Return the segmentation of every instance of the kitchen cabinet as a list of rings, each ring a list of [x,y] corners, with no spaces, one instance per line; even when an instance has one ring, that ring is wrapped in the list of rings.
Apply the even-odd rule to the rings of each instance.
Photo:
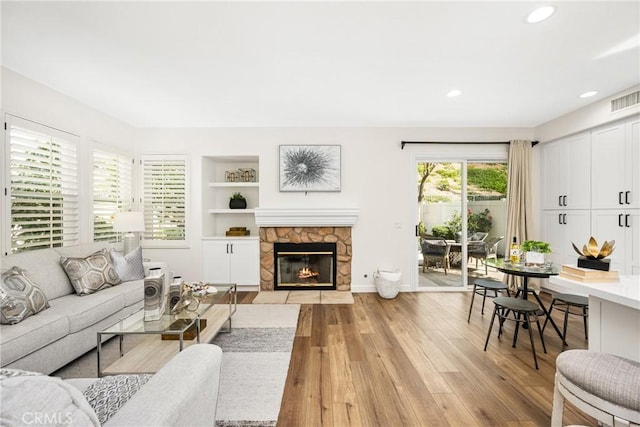
[[[592,234],[600,246],[605,241],[615,240],[615,250],[610,256],[611,264],[610,269],[618,271],[622,275],[640,275],[640,209],[618,210],[604,209],[592,210],[592,223],[591,228]]]
[[[542,163],[541,175],[542,179],[542,209],[590,209],[591,160],[590,153],[590,134],[586,132],[544,144],[541,155]]]
[[[550,257],[554,264],[558,265],[567,264],[576,265],[578,255],[572,247],[571,242],[575,243],[580,249],[585,242],[587,242],[590,236],[591,218],[591,213],[589,209],[583,210],[547,210],[543,211],[542,219],[543,223],[542,231],[544,236],[544,240],[548,242],[552,250]]]
[[[259,285],[259,241],[257,237],[250,238],[230,238],[232,239],[212,238],[203,240],[203,280],[207,282],[216,283],[235,283],[239,286],[255,286]]]
[[[640,118],[617,122],[607,126],[595,129],[592,134],[591,146],[592,156],[591,168],[592,188],[592,209],[625,209],[640,208],[640,151]]]

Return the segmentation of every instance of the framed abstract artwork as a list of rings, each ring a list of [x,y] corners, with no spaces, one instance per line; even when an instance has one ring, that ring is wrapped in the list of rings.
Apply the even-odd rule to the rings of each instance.
[[[279,169],[280,191],[285,192],[335,192],[341,190],[341,145],[279,145]]]

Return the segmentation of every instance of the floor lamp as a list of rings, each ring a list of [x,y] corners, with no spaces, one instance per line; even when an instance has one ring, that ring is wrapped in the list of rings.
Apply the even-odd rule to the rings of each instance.
[[[142,212],[119,212],[115,214],[113,226],[113,230],[117,232],[122,232],[124,233],[122,237],[124,246],[123,249],[123,253],[126,254],[137,248],[139,245],[139,240],[135,233],[140,232],[145,230],[144,217]]]

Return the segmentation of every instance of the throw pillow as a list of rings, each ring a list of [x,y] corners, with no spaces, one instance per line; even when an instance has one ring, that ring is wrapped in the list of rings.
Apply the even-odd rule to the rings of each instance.
[[[60,263],[70,280],[73,287],[78,295],[86,295],[94,293],[98,291],[122,283],[112,264],[111,259],[105,248],[99,251],[84,258],[60,257]]]
[[[152,376],[151,374],[141,374],[137,375],[119,375],[104,377],[99,379],[82,392],[97,415],[101,424],[103,424],[125,404]]]
[[[28,317],[37,313],[49,307],[49,305],[46,295],[28,275],[26,271],[16,266],[1,274],[0,291],[0,323],[5,324],[16,324]]]
[[[121,281],[127,281],[144,279],[144,267],[142,257],[142,251],[141,247],[137,247],[137,248],[125,255],[122,254],[114,249],[111,249],[110,254],[114,267]]]

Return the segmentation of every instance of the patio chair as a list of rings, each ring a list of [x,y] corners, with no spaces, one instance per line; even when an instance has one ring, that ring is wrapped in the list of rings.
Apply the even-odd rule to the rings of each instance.
[[[499,242],[503,240],[504,236],[492,238],[486,241],[469,241],[467,245],[467,254],[469,259],[474,258],[476,265],[476,270],[478,266],[478,260],[485,260],[489,258],[497,258],[497,246]],[[485,262],[485,275],[488,274],[487,264]]]
[[[440,263],[444,267],[445,276],[450,268],[449,256],[450,246],[445,240],[439,239],[441,240],[422,240],[421,243],[423,258],[422,272],[426,272],[426,268],[430,265],[431,261],[434,261],[436,266]]]

